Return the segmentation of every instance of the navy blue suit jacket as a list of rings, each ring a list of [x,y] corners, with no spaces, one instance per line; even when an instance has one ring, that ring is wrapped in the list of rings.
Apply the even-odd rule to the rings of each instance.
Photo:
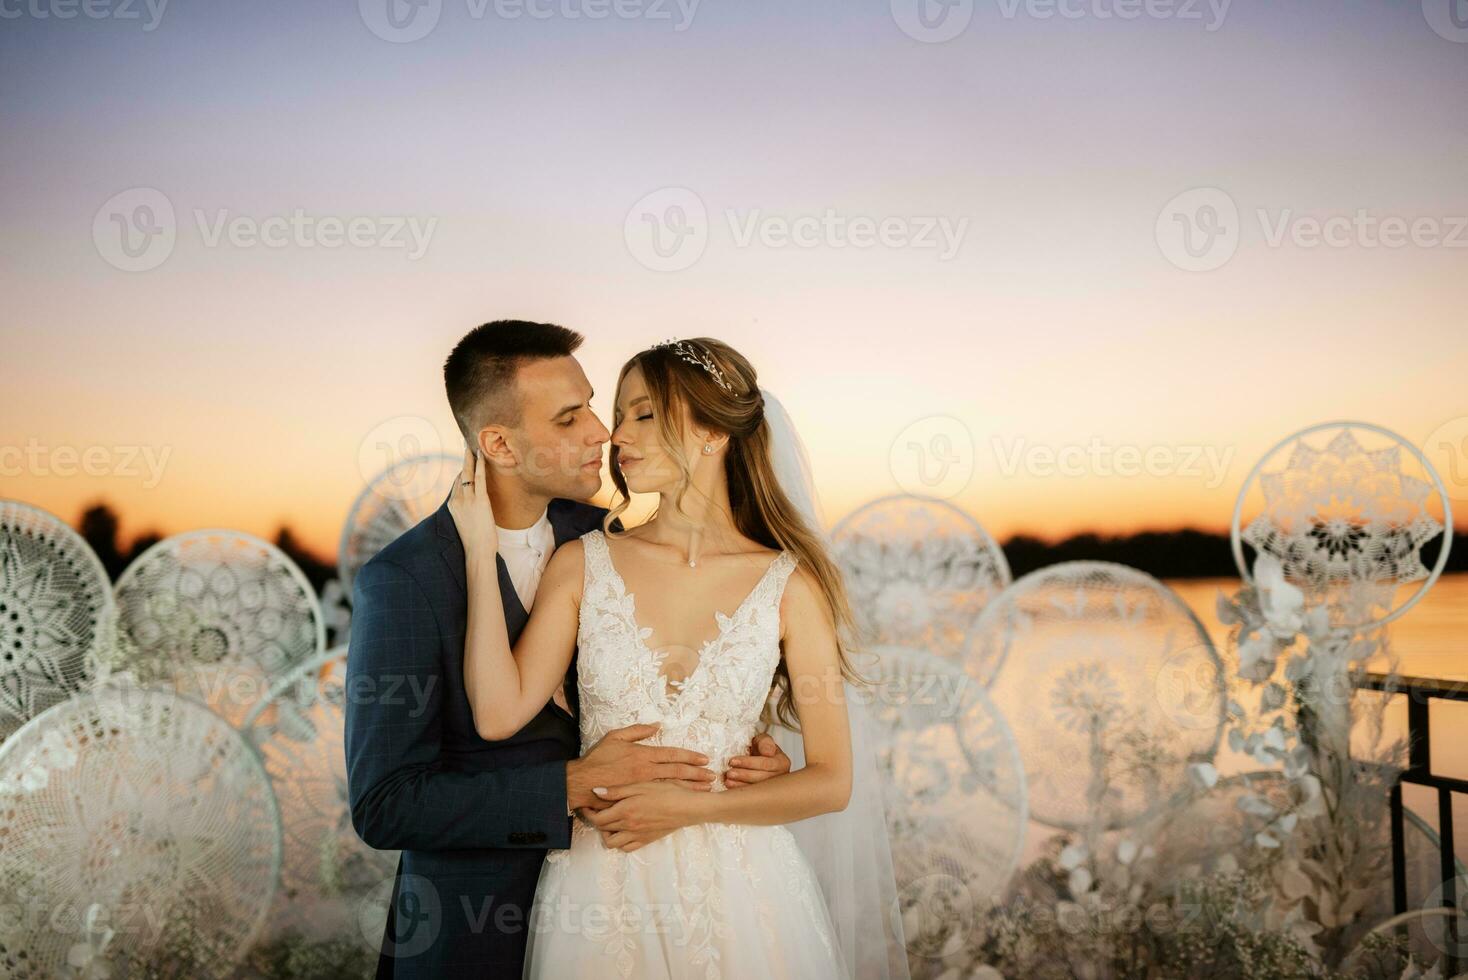
[[[464,688],[463,667],[467,596],[464,549],[446,502],[435,512],[375,555],[356,575],[346,681],[345,748],[351,816],[355,830],[370,847],[401,851],[377,973],[377,978],[520,977],[533,896],[546,849],[570,847],[571,818],[567,812],[565,763],[580,752],[576,718],[552,702],[511,738],[490,743],[478,736]],[[547,508],[557,546],[600,526],[606,509],[558,498]],[[511,644],[518,638],[528,618],[502,559],[498,559],[499,582]],[[577,710],[574,655],[566,686],[573,713]]]

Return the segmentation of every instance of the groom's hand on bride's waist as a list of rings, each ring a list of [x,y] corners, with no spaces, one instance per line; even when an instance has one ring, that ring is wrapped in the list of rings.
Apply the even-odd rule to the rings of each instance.
[[[710,760],[702,754],[676,747],[644,745],[640,741],[656,734],[658,727],[655,723],[629,726],[609,732],[582,757],[567,762],[566,771],[568,805],[574,809],[601,809],[611,804],[593,793],[593,788],[615,786],[658,780],[674,782],[687,788],[706,791],[711,789],[716,774],[705,767]]]

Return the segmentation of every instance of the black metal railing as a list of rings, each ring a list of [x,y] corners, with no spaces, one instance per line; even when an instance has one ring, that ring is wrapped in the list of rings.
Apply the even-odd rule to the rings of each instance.
[[[1407,912],[1407,875],[1403,784],[1410,784],[1435,790],[1437,798],[1440,871],[1443,907],[1455,910],[1460,907],[1457,892],[1458,866],[1455,851],[1453,812],[1453,794],[1468,794],[1468,780],[1432,773],[1430,706],[1433,700],[1468,702],[1468,682],[1374,673],[1364,673],[1357,680],[1357,687],[1408,698],[1408,764],[1391,788],[1390,799],[1393,869],[1393,897],[1395,914]],[[1452,914],[1446,920],[1449,975],[1456,975],[1460,967],[1458,915]]]

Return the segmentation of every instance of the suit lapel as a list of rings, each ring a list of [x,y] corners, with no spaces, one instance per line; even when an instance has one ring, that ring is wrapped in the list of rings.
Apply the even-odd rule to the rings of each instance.
[[[466,560],[464,549],[446,499],[435,514],[435,525],[441,541],[441,555],[462,592],[467,596],[466,572],[465,568]],[[528,619],[528,613],[523,606],[514,587],[504,559],[496,554],[497,577],[506,619],[507,629],[512,645],[518,637]]]
[[[557,498],[550,501],[547,510],[548,517],[553,528],[554,547],[558,548],[569,540],[580,537],[585,532],[572,518],[570,501]]]

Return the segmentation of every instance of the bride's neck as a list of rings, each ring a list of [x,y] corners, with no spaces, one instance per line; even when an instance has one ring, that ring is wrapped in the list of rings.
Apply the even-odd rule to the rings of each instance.
[[[719,552],[730,546],[742,536],[733,522],[727,485],[722,473],[695,472],[690,486],[683,498],[681,511],[673,493],[661,493],[657,512],[653,522],[655,533],[651,538],[657,543],[675,548],[693,558],[706,551]]]

